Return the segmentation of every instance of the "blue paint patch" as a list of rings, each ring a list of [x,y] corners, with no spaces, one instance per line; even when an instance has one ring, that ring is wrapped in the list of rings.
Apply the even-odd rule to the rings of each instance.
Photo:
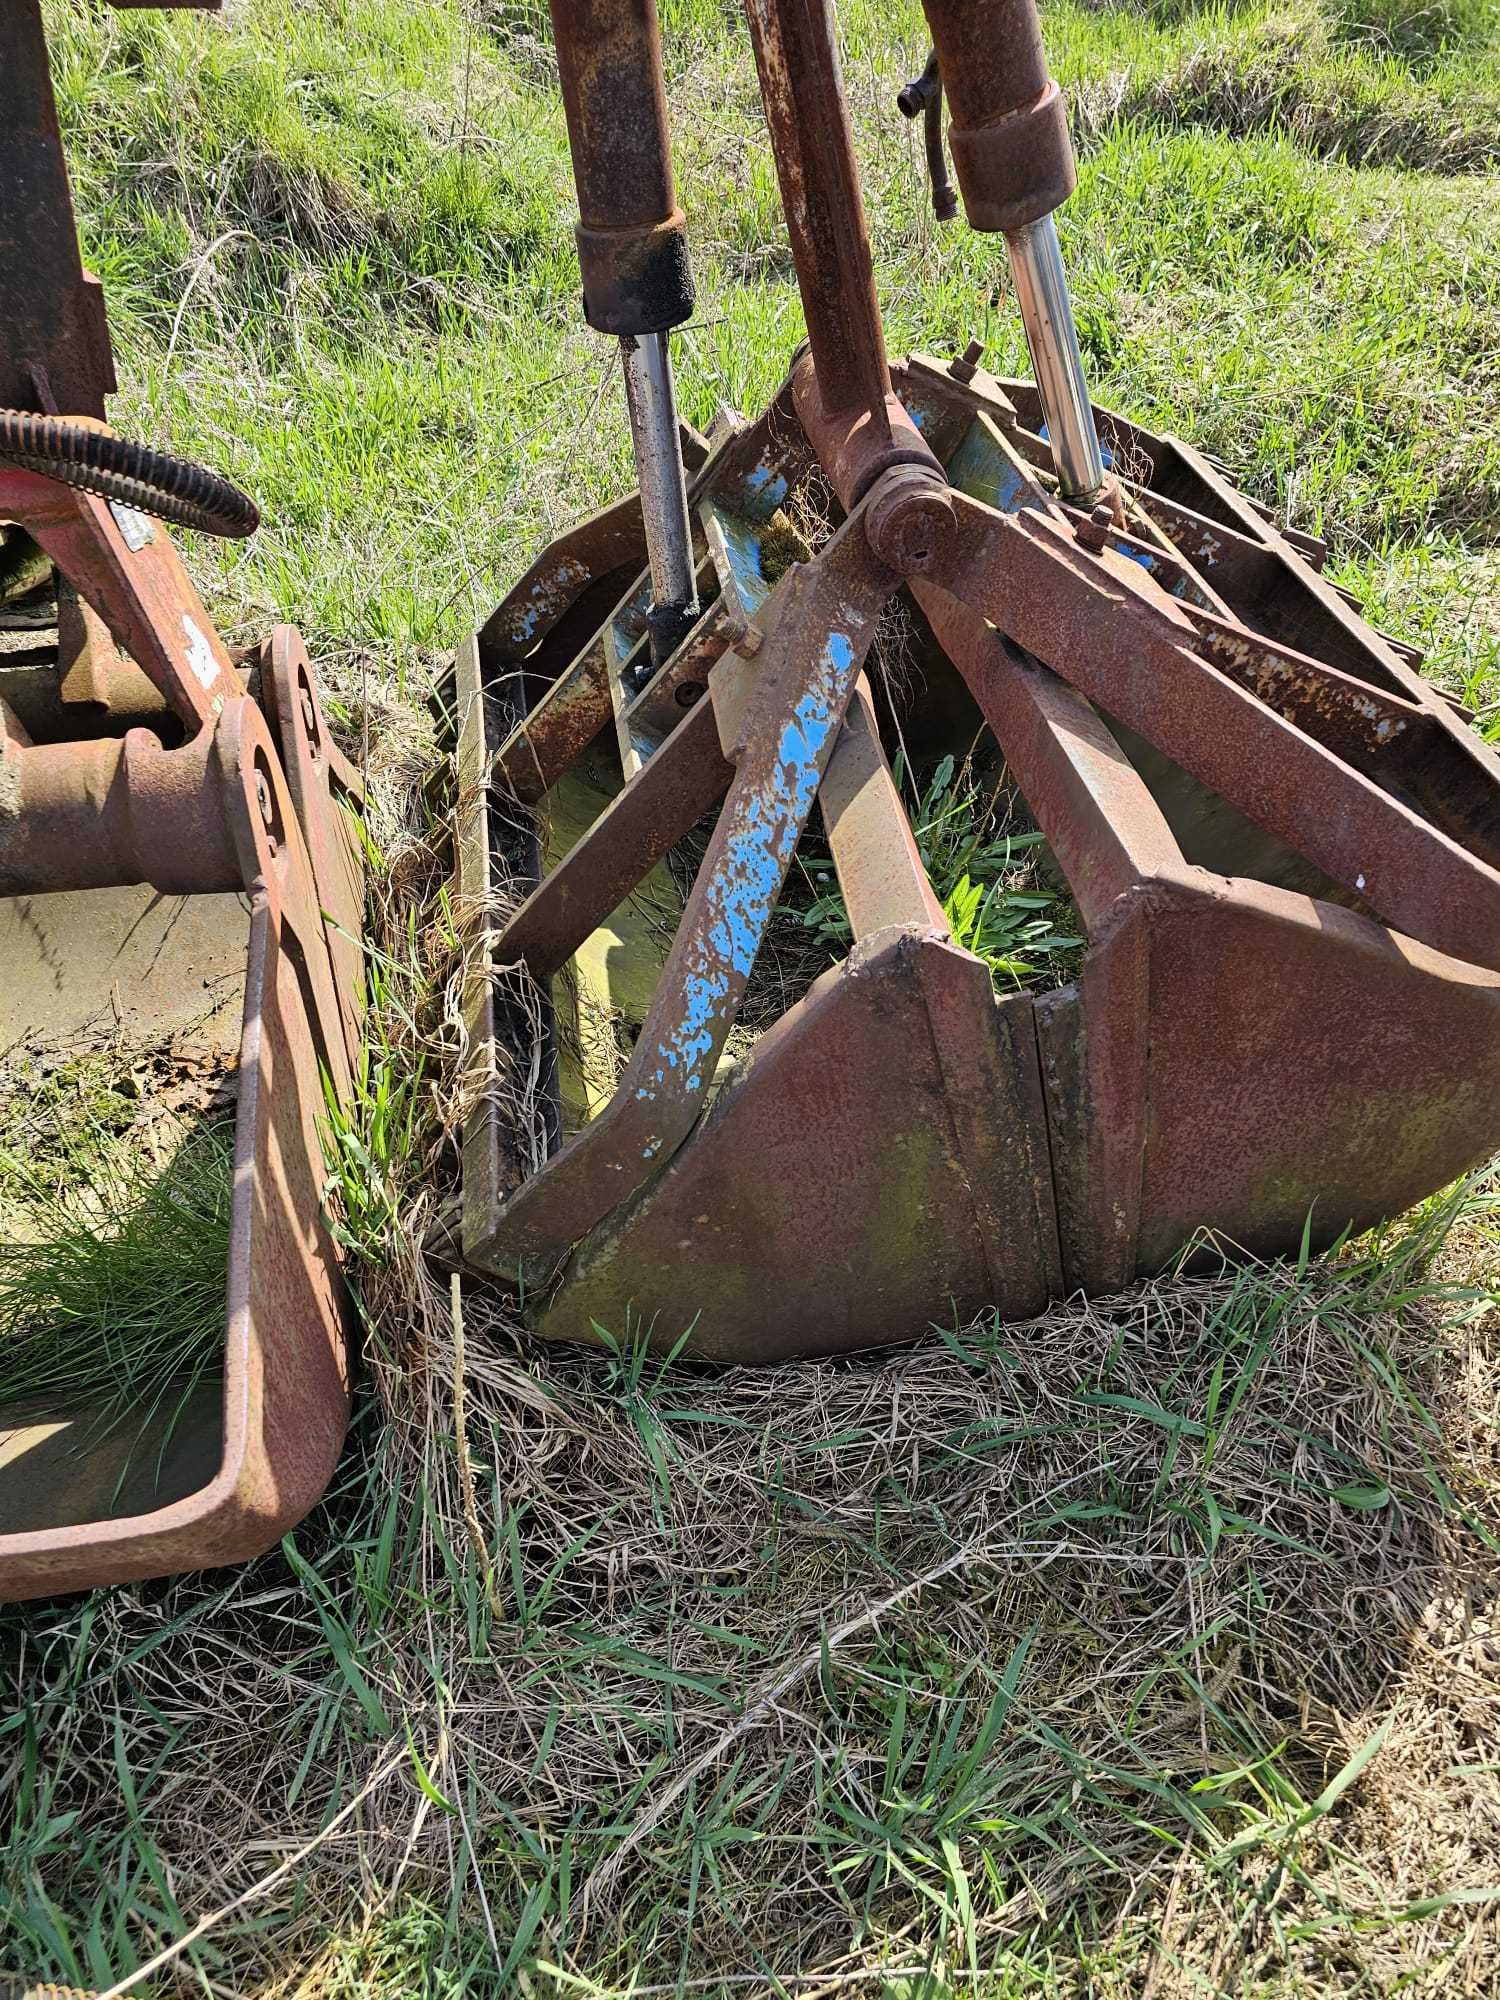
[[[763,605],[769,595],[769,586],[764,575],[762,543],[759,537],[751,533],[744,522],[715,509],[715,517],[721,530],[736,592],[744,609],[752,613]]]
[[[775,767],[764,791],[752,795],[742,807],[740,821],[729,836],[723,861],[711,883],[704,919],[704,948],[683,982],[683,1014],[658,1049],[658,1080],[668,1068],[683,1070],[685,1091],[701,1090],[705,1066],[718,1047],[721,1009],[734,982],[748,979],[774,902],[820,783],[820,760],[842,716],[842,697],[856,661],[852,639],[834,630],[825,643],[816,684],[805,693],[782,728]]]
[[[743,481],[746,497],[746,511],[752,519],[765,521],[781,506],[788,492],[788,482],[784,475],[765,465],[757,465],[746,474]]]
[[[975,423],[949,462],[949,476],[956,486],[976,499],[1004,514],[1014,514],[1035,496],[1028,475],[1007,453],[1001,450],[980,424]]]

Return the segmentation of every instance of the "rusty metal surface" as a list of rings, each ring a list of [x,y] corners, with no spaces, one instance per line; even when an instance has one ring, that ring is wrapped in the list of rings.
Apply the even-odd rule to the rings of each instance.
[[[623,720],[635,738],[656,746],[680,724],[683,712],[705,699],[713,664],[747,632],[747,622],[734,604],[721,596],[710,604],[698,622],[669,660],[629,699]]]
[[[860,675],[818,795],[824,826],[853,936],[859,941],[887,928],[907,928],[943,937],[949,933],[945,914],[932,889],[882,745],[869,681]]]
[[[483,1233],[500,1202],[522,1178],[510,1122],[501,1118],[498,1106],[499,1048],[493,967],[495,872],[492,864],[486,705],[478,635],[470,635],[457,649],[454,674],[457,799],[455,817],[455,921],[470,944],[460,1005],[467,1044],[466,1084],[476,1095],[464,1124],[462,1143],[461,1229],[465,1238]]]
[[[495,939],[502,920],[495,886],[498,878],[510,897],[524,892],[521,885],[540,881],[542,845],[531,815],[492,795],[487,773],[494,737],[506,735],[515,717],[503,694],[487,686],[477,640],[472,637],[458,649],[455,675],[457,707],[456,920],[468,944],[461,1004],[467,1041],[465,1084],[473,1098],[462,1133],[461,1235],[476,1241],[488,1231],[500,1202],[545,1158],[556,1136],[556,1119],[547,1117],[551,1094],[547,1077],[556,1062],[551,1002],[541,988],[517,997],[495,967]],[[521,1046],[543,1075],[543,1115],[534,1129],[522,1132],[500,1114],[503,1049]]]
[[[637,643],[645,644],[645,620],[650,601],[650,578],[640,574],[577,655],[522,718],[494,753],[492,777],[523,804],[534,805],[613,719],[610,647],[622,629],[632,629]]]
[[[589,586],[607,579],[623,568],[636,572],[645,565],[646,547],[638,494],[634,492],[555,538],[507,594],[480,630],[480,644],[492,671],[507,663],[518,665],[537,650]],[[693,473],[703,464],[703,454],[685,443],[684,464]]]
[[[612,607],[605,607],[576,654],[555,664],[552,679],[534,700],[529,693],[529,677],[517,670],[514,690],[524,713],[494,754],[494,778],[525,804],[535,803],[612,720],[615,712],[610,676],[610,648],[643,654],[650,580],[637,572]],[[790,380],[755,423],[726,434],[698,464],[689,493],[696,512],[716,508],[753,528],[770,523],[810,473],[812,462],[806,437],[796,418]],[[519,659],[495,635],[521,629],[528,646],[533,640],[532,620],[562,618],[562,605],[583,588],[582,573],[611,575],[620,522],[612,508],[562,539],[569,552],[558,566],[543,556],[480,631],[480,654],[487,687],[495,693],[508,659]],[[720,616],[708,611],[660,673],[640,689],[640,724],[664,736],[678,719],[676,686],[696,679],[722,653]]]
[[[239,1060],[220,1448],[212,1478],[195,1492],[150,1511],[0,1534],[0,1599],[14,1599],[230,1562],[260,1552],[303,1515],[325,1487],[344,1434],[349,1390],[342,1289],[334,1250],[321,1219],[322,1160],[317,1128],[324,1104],[320,1065],[339,1091],[347,1090],[349,1067],[308,852],[266,725],[247,696],[228,705],[212,730],[207,756],[194,744],[160,755],[188,760],[200,796],[215,787],[250,910]]]
[[[261,701],[269,720],[296,818],[306,843],[314,893],[324,918],[321,927],[341,1019],[347,1059],[352,1066],[360,1046],[365,987],[363,950],[364,880],[358,823],[363,811],[363,784],[329,732],[312,667],[301,635],[290,625],[277,625],[261,648]]]
[[[495,934],[491,958],[496,967],[519,963],[538,981],[554,974],[678,840],[683,839],[726,791],[734,772],[722,753],[711,702],[701,703],[616,797],[589,830]]]
[[[940,471],[933,451],[893,391],[874,404],[833,404],[811,355],[793,371],[794,396],[798,417],[842,505],[854,506],[884,473],[900,465]]]
[[[1058,207],[1074,189],[1076,177],[1064,103],[1048,72],[1035,0],[992,0],[980,7],[967,0],[923,0],[925,12],[952,115],[949,136],[968,221],[978,231],[1012,231],[1030,224]]]
[[[0,268],[17,276],[0,287],[0,406],[102,418],[116,384],[103,299],[98,283],[82,268],[73,224],[69,186],[52,89],[40,0],[9,0],[0,12],[0,74],[5,80],[6,117],[0,123],[0,182],[7,190],[0,232]]]
[[[745,0],[762,95],[822,402],[829,411],[864,410],[879,431],[891,387],[868,238],[829,0]]]
[[[143,881],[168,894],[208,893],[242,886],[210,732],[205,731],[178,750],[167,750],[147,728],[132,729],[123,737],[31,746],[22,739],[7,710],[0,711],[0,896],[113,887]]]
[[[102,619],[71,585],[61,584],[58,589],[58,636],[56,670],[62,703],[87,705],[112,719],[123,714],[138,720],[166,711],[166,702],[159,689],[118,648]]]
[[[1038,1155],[1035,1043],[1025,997],[997,1008],[982,966],[940,939],[887,931],[853,953],[762,1038],[744,1072],[722,1090],[702,1127],[659,1179],[584,1242],[561,1290],[537,1319],[547,1337],[593,1340],[595,1322],[621,1334],[640,1328],[663,1350],[688,1333],[691,1352],[727,1360],[766,1361],[912,1339],[927,1331],[936,1313],[968,1315],[999,1300],[1008,1316],[1023,1317],[1044,1305],[1050,1284],[1035,1218],[1051,1209],[1044,1154]],[[945,992],[964,1019],[965,1040],[947,1044],[951,1062],[994,1100],[973,1104],[1001,1158],[978,1159],[966,1145],[934,1040],[930,1008],[942,1014]]]
[[[551,0],[554,37],[580,213],[577,237],[587,319],[599,330],[621,336],[667,330],[691,316],[694,297],[682,211],[677,207],[671,164],[663,71],[655,0]]]
[[[1166,596],[1146,596],[1133,563],[1111,568],[1053,522],[1024,509],[1005,515],[958,495],[960,528],[941,579],[951,595],[965,601],[1253,821],[1307,857],[1396,927],[1453,956],[1500,965],[1500,873],[1468,853],[1453,839],[1196,654],[1194,629]]]
[[[494,664],[519,663],[538,647],[585,589],[591,584],[625,566],[636,572],[645,565],[645,542],[638,494],[632,493],[553,540],[491,614],[480,633],[480,643]]]
[[[1205,882],[1176,890],[1153,911],[1148,935],[1151,1005],[1146,1095],[1151,1118],[1143,1163],[1137,1268],[1150,1271],[1172,1256],[1202,1219],[1256,1254],[1286,1254],[1310,1212],[1316,1246],[1407,1208],[1489,1156],[1500,1070],[1500,979],[1395,936],[1365,917],[1259,884]]]
[[[103,620],[113,638],[159,688],[172,712],[190,729],[213,721],[227,703],[244,692],[227,653],[162,525],[146,522],[144,534],[127,539],[114,509],[106,501],[0,463],[0,517],[21,523]]]

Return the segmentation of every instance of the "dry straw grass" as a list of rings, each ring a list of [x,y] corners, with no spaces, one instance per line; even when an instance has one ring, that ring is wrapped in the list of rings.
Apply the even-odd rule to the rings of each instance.
[[[421,1247],[443,1210],[465,1084],[457,992],[479,911],[436,912],[442,844],[387,829],[377,957],[411,975],[388,983],[381,1022],[392,1062],[423,1077],[422,1146],[406,1162],[363,1289],[375,1399],[334,1494],[283,1557],[229,1575],[101,1596],[88,1610],[88,1673],[40,1715],[55,1811],[85,1807],[89,1832],[74,1858],[149,1851],[181,1919],[135,1928],[141,1953],[211,1919],[145,1991],[244,1993],[302,2000],[371,1992],[880,1992],[928,1968],[962,1991],[1002,1962],[1015,1992],[1141,1994],[1386,1992],[1407,1977],[1453,1992],[1489,1989],[1500,1847],[1494,1666],[1496,1317],[1479,1309],[1495,1266],[1491,1196],[1472,1192],[1442,1256],[1443,1295],[1416,1281],[1452,1213],[1440,1210],[1384,1259],[1159,1281],[1108,1302],[1067,1301],[1028,1326],[961,1328],[912,1350],[753,1371],[662,1365],[623,1337],[610,1352],[541,1351],[482,1288],[453,1289]],[[21,1665],[45,1686],[79,1639],[76,1608],[35,1610]],[[52,1854],[46,1886],[64,1902],[84,1887]],[[409,1958],[390,1939],[417,1921]]]

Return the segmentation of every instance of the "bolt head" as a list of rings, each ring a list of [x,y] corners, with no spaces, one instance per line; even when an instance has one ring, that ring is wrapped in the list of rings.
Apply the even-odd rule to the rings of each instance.
[[[984,355],[984,343],[976,338],[970,340],[962,354],[949,364],[949,374],[957,381],[964,383],[971,381]],[[956,213],[956,202],[951,213]],[[938,219],[949,219],[940,215]]]
[[[957,524],[951,492],[938,474],[919,466],[898,466],[883,474],[873,488],[866,517],[866,530],[872,548],[881,562],[901,576],[921,575],[934,566]]]

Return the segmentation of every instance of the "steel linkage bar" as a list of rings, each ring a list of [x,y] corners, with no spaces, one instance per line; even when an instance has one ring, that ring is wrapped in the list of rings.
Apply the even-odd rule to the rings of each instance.
[[[1006,515],[955,493],[959,532],[944,545],[931,577],[1248,817],[1312,861],[1399,930],[1457,958],[1500,967],[1500,874],[1200,655],[1199,626],[1171,600],[1135,581],[1136,566],[1124,561],[1116,568],[1081,546],[1069,531],[1025,509]]]
[[[734,760],[735,776],[681,921],[648,1018],[610,1104],[504,1204],[488,1241],[467,1247],[471,1260],[511,1276],[528,1265],[550,1267],[589,1229],[660,1167],[687,1135],[706,1100],[706,1087],[739,1007],[771,910],[812,807],[881,609],[899,582],[870,545],[863,511],[857,512],[815,561],[791,573],[780,587],[780,616],[748,673],[732,652],[716,665],[709,686],[724,752]]]

